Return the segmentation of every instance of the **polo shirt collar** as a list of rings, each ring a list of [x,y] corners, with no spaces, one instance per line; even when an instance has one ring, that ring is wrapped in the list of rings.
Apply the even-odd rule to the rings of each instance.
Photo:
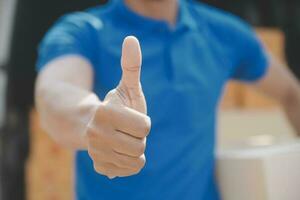
[[[166,21],[162,20],[154,19],[149,17],[143,16],[130,9],[125,3],[124,0],[113,0],[114,5],[114,9],[121,19],[126,19],[127,23],[128,23],[142,29],[153,29],[158,28],[163,26],[168,27],[170,27]],[[173,30],[177,30],[182,28],[186,28],[193,29],[197,28],[197,24],[194,18],[193,18],[188,6],[187,0],[177,0],[179,4],[179,6],[178,17],[177,22],[174,28],[170,28]]]
[[[179,0],[179,20],[177,25],[190,28],[191,29],[196,29],[197,27],[197,22],[196,22],[194,17],[193,17],[189,6],[190,6],[187,2],[187,0]]]

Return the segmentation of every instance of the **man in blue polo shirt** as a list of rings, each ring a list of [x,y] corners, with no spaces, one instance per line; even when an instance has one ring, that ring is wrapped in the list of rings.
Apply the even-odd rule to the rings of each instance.
[[[38,65],[39,73],[36,90],[36,100],[43,127],[55,140],[65,146],[77,150],[76,159],[76,195],[79,200],[90,199],[136,199],[151,200],[155,199],[174,200],[188,199],[215,200],[219,198],[214,177],[214,161],[216,109],[224,86],[231,79],[248,82],[281,102],[296,130],[300,133],[300,93],[299,84],[291,73],[272,58],[268,58],[264,49],[249,26],[234,16],[206,5],[184,0],[113,0],[105,6],[67,15],[59,20],[40,44]]]

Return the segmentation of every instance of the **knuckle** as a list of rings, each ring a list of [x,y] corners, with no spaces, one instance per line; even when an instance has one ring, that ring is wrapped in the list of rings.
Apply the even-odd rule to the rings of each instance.
[[[112,179],[116,177],[117,176],[119,175],[112,173],[110,173],[106,175],[109,179]]]
[[[145,156],[141,156],[141,157],[136,159],[134,165],[133,169],[132,167],[133,172],[138,173],[143,169],[146,163],[146,161],[144,157]]]
[[[104,165],[100,165],[94,164],[94,168],[96,172],[102,175],[106,176],[111,177],[115,176],[115,173],[114,175],[113,170],[108,167]]]
[[[95,139],[98,137],[98,133],[92,128],[89,127],[86,134],[88,139],[93,141]]]
[[[132,170],[132,175],[137,175],[135,174],[141,173],[139,172],[143,169],[141,168],[136,168]]]
[[[116,109],[114,104],[106,103],[104,103],[102,107],[102,112],[104,117],[105,115],[105,118],[109,118],[113,116],[116,112]]]
[[[114,175],[113,170],[108,168],[106,168],[105,171],[105,175],[109,177],[115,176]]]
[[[130,174],[130,176],[136,175],[141,171],[137,170],[133,170]]]
[[[103,116],[107,113],[107,105],[103,103],[101,103],[98,107],[96,111],[96,119],[101,120]]]
[[[95,159],[97,156],[96,152],[92,150],[88,150],[88,152],[89,156],[93,159]]]
[[[99,105],[94,118],[93,123],[97,123],[103,125],[101,126],[105,125],[109,124],[109,123],[111,120],[112,115],[113,111],[113,106],[111,106],[107,103],[101,103],[103,104]]]
[[[89,126],[93,126],[92,127],[96,124],[103,121],[104,117],[106,113],[105,105],[101,103],[101,104],[98,105],[96,110],[92,118],[89,123]]]
[[[146,143],[144,142],[139,143],[136,147],[136,153],[135,151],[136,155],[137,156],[139,156],[143,155],[146,149]]]
[[[107,172],[106,168],[105,168],[100,165],[94,164],[94,170],[98,173],[104,175],[108,174],[107,173]]]
[[[100,145],[98,141],[98,139],[88,138],[88,151],[92,152],[90,153],[95,153],[95,155],[98,149],[99,149],[99,145]]]
[[[141,158],[143,164],[143,168],[144,167],[146,163],[146,158],[144,154]]]
[[[97,112],[103,113],[105,110],[107,104],[105,102],[101,102],[98,106],[97,108]]]
[[[148,135],[151,129],[151,121],[150,117],[146,116],[143,120],[142,128],[143,134],[145,137]]]
[[[138,160],[138,168],[140,169],[144,168],[144,167],[146,163],[146,161],[145,156],[141,156]]]

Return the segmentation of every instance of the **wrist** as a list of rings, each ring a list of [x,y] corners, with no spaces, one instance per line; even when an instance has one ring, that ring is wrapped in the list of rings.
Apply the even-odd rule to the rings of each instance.
[[[82,116],[80,120],[83,127],[81,134],[84,138],[85,137],[87,130],[87,129],[89,125],[93,119],[99,107],[102,103],[99,99],[96,94],[90,94],[90,95],[84,98],[79,104],[79,115]]]

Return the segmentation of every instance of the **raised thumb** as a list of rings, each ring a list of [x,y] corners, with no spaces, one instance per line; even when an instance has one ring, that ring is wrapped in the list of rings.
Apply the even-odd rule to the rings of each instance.
[[[139,88],[140,86],[140,78],[142,59],[142,55],[140,46],[139,42],[137,38],[133,36],[129,36],[124,39],[122,50],[121,64],[122,68],[122,75],[121,84],[126,87],[124,88],[132,89]]]

